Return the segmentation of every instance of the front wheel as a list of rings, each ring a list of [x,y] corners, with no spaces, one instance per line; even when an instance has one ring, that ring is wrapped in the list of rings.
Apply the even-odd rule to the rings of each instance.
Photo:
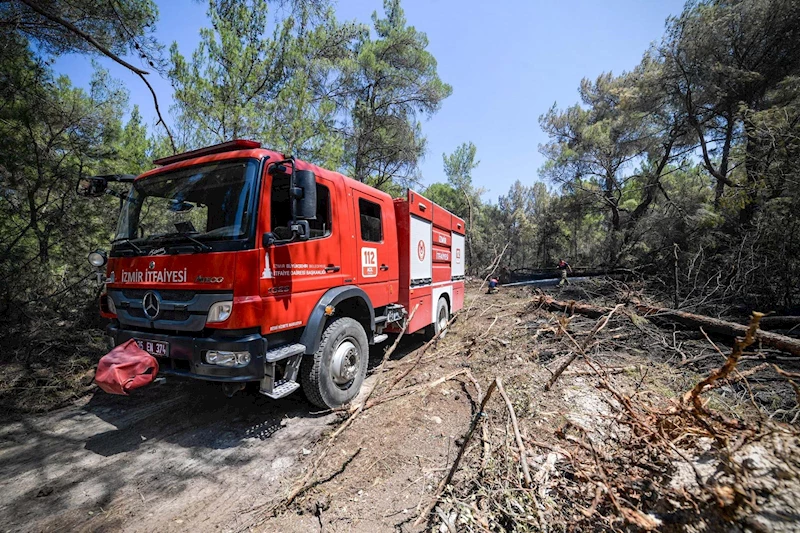
[[[304,357],[301,366],[301,381],[304,393],[310,402],[322,408],[334,408],[342,406],[352,400],[358,393],[366,375],[369,351],[367,336],[361,324],[350,317],[340,317],[334,319],[326,326],[318,349],[312,357]]]

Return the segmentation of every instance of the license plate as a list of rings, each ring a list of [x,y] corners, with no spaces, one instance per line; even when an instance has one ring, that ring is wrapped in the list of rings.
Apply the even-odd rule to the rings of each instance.
[[[144,350],[151,355],[159,357],[168,357],[169,353],[169,342],[138,339],[134,339],[140,349]]]

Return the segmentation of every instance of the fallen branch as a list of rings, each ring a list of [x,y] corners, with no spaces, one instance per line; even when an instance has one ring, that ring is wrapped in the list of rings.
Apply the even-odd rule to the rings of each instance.
[[[530,445],[546,449],[561,455],[571,460],[573,459],[571,454],[567,451],[550,444],[543,442],[535,440],[529,437],[523,437]]]
[[[791,378],[800,378],[800,373],[794,373],[785,371],[776,365],[772,365],[775,371],[780,375],[786,378],[789,383],[792,387],[795,393],[796,397],[796,402],[799,407],[800,405],[800,386]]]
[[[508,248],[510,243],[506,243],[506,244],[502,251],[495,258],[490,265],[485,271],[489,271],[487,275],[483,280],[478,290],[479,295],[482,292],[485,285],[491,276],[492,276],[499,265],[502,258]],[[469,317],[471,311],[475,304],[480,298],[479,296],[476,296],[470,304],[469,308],[467,308],[465,312],[465,316]]]
[[[382,382],[383,380],[384,365],[392,354],[396,349],[405,333],[421,303],[420,301],[413,309],[406,320],[402,329],[392,345],[384,354],[383,358],[376,371],[378,377],[377,381],[367,396],[361,404],[366,404]]]
[[[745,337],[750,327],[706,316],[668,309],[653,307],[641,303],[636,305],[637,312],[644,314],[649,319],[666,320],[695,328],[703,327],[707,332],[730,337]],[[800,340],[770,332],[758,330],[753,335],[753,341],[769,347],[800,356]]]
[[[763,314],[757,312],[753,312],[751,320],[743,339],[737,339],[731,353],[723,366],[713,372],[707,377],[701,381],[690,391],[685,394],[683,400],[687,403],[691,403],[698,412],[706,412],[700,399],[700,395],[706,387],[711,388],[717,380],[726,378],[735,368],[744,350],[754,342],[758,328],[759,322]]]
[[[528,465],[525,447],[520,433],[514,408],[503,387],[500,378],[496,378],[497,387],[506,404],[507,408],[509,412],[520,456],[519,459],[522,469],[526,487],[531,489],[532,481]]]
[[[391,390],[415,368],[426,352],[434,343],[441,339],[441,334],[436,336],[418,349],[419,354],[417,357],[407,369],[396,377],[388,387],[387,391]],[[456,319],[458,315],[454,315],[446,325],[442,333],[445,332]]]
[[[458,467],[469,442],[477,426],[479,420],[483,418],[486,405],[496,387],[499,385],[499,379],[495,379],[489,386],[486,393],[481,400],[479,409],[473,417],[467,432],[464,437],[461,445],[453,463],[448,473],[439,484],[432,500],[425,509],[418,517],[414,523],[415,527],[420,525],[424,519],[428,516],[434,508],[447,485],[451,482],[452,478]]]
[[[460,375],[467,373],[468,369],[462,369],[460,370],[445,376],[428,383],[413,386],[389,393],[363,404],[363,408],[360,407],[354,414],[359,412],[406,395],[415,393],[428,388],[433,388]]]
[[[575,313],[592,318],[599,318],[611,311],[611,308],[597,306],[571,301],[559,301],[547,295],[541,295],[533,302],[538,306],[554,312],[561,311],[571,315]]]
[[[619,304],[609,312],[604,321],[598,322],[585,340],[579,345],[564,327],[563,331],[576,346],[579,349],[555,371],[545,386],[545,391],[549,391],[559,377],[579,355],[586,355],[586,350],[589,344],[598,332],[604,329],[615,312],[623,306],[623,304]]]
[[[626,373],[633,372],[640,368],[637,366],[628,366],[626,367],[618,367],[604,368],[603,370],[604,374],[609,375],[613,375]],[[572,377],[595,376],[596,372],[591,370],[589,371],[577,371],[573,371],[567,372],[561,375]]]
[[[292,501],[288,501],[286,504],[287,506],[299,496],[311,489],[317,486],[325,483],[331,480],[344,471],[361,452],[364,448],[358,448],[355,452],[342,462],[342,464],[335,470],[325,477],[309,482],[298,489],[292,496]]]
[[[669,321],[693,328],[703,327],[707,332],[728,337],[741,337],[746,334],[748,327],[740,324],[710,317],[671,309],[655,307],[641,303],[636,303],[636,310],[651,322]],[[611,308],[580,303],[572,301],[559,301],[545,295],[540,295],[534,302],[540,307],[553,311],[563,311],[569,314],[577,313],[592,318],[597,318],[610,312]],[[759,330],[755,334],[754,340],[762,345],[800,357],[800,340],[780,334]]]

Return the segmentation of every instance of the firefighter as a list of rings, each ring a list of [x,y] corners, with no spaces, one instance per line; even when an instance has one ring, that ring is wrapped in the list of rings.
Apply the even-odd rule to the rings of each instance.
[[[561,271],[561,279],[558,286],[562,286],[569,283],[567,273],[568,269],[570,273],[572,273],[572,269],[570,265],[563,259],[561,259],[558,264],[558,267]]]
[[[495,278],[491,278],[489,282],[488,287],[487,294],[491,294],[499,292],[498,291],[498,287],[499,283],[497,279]]]

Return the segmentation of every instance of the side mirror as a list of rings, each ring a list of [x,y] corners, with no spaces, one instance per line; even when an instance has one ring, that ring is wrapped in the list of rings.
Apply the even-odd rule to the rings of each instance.
[[[296,215],[298,219],[307,220],[316,220],[316,214],[317,199],[316,188],[316,179],[313,171],[303,170],[299,170],[295,172],[294,183],[294,190],[292,190],[292,194],[296,201],[297,209]]]
[[[77,183],[76,192],[79,196],[93,198],[102,196],[105,192],[107,188],[107,181],[105,177],[88,177],[86,178],[80,178]]]
[[[262,245],[266,248],[270,247],[276,242],[277,238],[274,233],[270,232],[262,234]]]

